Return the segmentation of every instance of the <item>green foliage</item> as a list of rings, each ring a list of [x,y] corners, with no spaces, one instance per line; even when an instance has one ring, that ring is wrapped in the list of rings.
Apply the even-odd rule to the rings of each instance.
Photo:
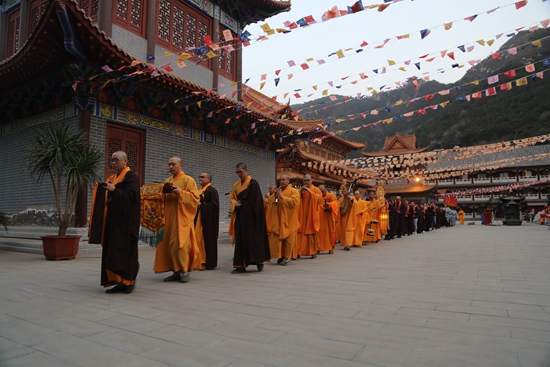
[[[542,41],[542,48],[532,47],[528,42],[550,36],[550,29],[542,29],[535,32],[521,32],[501,47],[502,56],[496,60],[489,58],[469,70],[461,80],[453,84],[442,84],[436,81],[422,82],[416,89],[411,82],[406,86],[358,100],[351,98],[345,103],[336,105],[327,97],[292,107],[303,116],[316,118],[323,117],[325,122],[330,124],[328,131],[343,131],[342,138],[347,140],[366,143],[365,151],[380,151],[383,147],[386,136],[392,136],[397,133],[404,135],[416,133],[419,147],[427,146],[431,149],[448,148],[483,144],[547,134],[550,130],[550,99],[547,94],[550,89],[550,74],[545,73],[545,79],[529,78],[528,85],[518,87],[513,83],[512,91],[497,91],[497,95],[473,99],[468,102],[461,102],[456,99],[489,88],[487,78],[493,75],[501,74],[498,85],[528,75],[523,68],[526,64],[533,63],[550,57],[550,40],[546,39]],[[390,124],[380,124],[353,131],[352,128],[385,119],[392,117],[395,118]],[[399,115],[425,108],[427,114],[395,119]],[[518,68],[516,77],[510,79],[500,73]],[[335,123],[336,118],[345,118],[349,115],[355,115],[356,119]],[[518,47],[517,56],[508,55],[506,50],[512,47]],[[449,89],[451,94],[442,96],[436,93]],[[442,108],[439,104],[449,100],[453,102]],[[380,110],[378,115],[367,114],[374,109]],[[536,64],[537,72],[543,69],[541,62]],[[435,94],[433,99],[425,100],[425,95]],[[395,106],[396,101],[405,101],[402,105]],[[438,105],[436,111],[426,107]],[[383,111],[385,106],[390,106],[390,112]],[[366,119],[358,115],[367,112]],[[357,151],[349,157],[361,155]],[[409,104],[414,97],[420,99]],[[472,81],[479,81],[477,86]],[[324,106],[332,106],[324,110]]]
[[[74,130],[68,123],[57,126],[50,124],[39,130],[26,158],[30,174],[39,184],[46,176],[50,179],[53,187],[57,211],[59,216],[59,236],[65,235],[75,208],[77,195],[79,190],[89,184],[100,179],[98,172],[102,161],[102,155],[98,149],[89,145],[85,133]]]

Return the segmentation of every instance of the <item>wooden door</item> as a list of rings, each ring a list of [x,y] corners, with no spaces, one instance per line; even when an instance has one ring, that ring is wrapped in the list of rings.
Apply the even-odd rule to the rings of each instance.
[[[105,168],[105,177],[109,177],[115,173],[111,165],[110,158],[114,152],[120,150],[126,152],[128,159],[128,166],[138,174],[141,184],[143,184],[144,160],[144,148],[145,134],[143,130],[136,129],[124,126],[113,124],[108,124],[106,134]]]

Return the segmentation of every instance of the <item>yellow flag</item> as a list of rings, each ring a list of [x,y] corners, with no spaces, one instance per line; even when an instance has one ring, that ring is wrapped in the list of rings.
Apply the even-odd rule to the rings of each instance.
[[[328,90],[323,90],[322,95],[324,96],[328,95]]]
[[[532,45],[535,47],[540,48],[542,47],[541,42],[540,40],[536,40],[532,42]]]
[[[527,78],[525,77],[521,78],[516,80],[516,86],[520,86],[527,85]]]
[[[282,33],[286,31],[286,28],[276,28],[276,32],[278,33]]]
[[[342,58],[344,58],[345,57],[343,52],[341,48],[340,50],[337,51],[336,54],[340,60],[341,57]]]
[[[492,45],[494,42],[494,40],[488,40],[487,43],[488,46],[492,46]]]
[[[395,61],[391,60],[386,60],[388,61],[388,65],[391,66],[396,64]]]
[[[263,24],[260,26],[263,31],[267,33],[268,32],[272,29],[271,28],[266,22],[265,24]]]
[[[450,101],[446,101],[439,104],[442,108],[445,108],[449,103],[450,105]]]
[[[472,80],[471,84],[478,85],[479,85],[479,81],[477,80],[473,81]]]
[[[390,124],[393,120],[393,118],[387,118],[389,119],[384,119],[383,122],[385,124]]]
[[[316,91],[317,91],[317,87],[318,89],[317,85],[311,87]]]
[[[210,51],[206,53],[206,55],[208,58],[212,58],[217,56],[218,55],[214,52],[212,51]]]
[[[314,60],[314,58],[308,58],[307,57],[306,62],[310,62]]]
[[[232,81],[230,84],[230,86],[235,86],[237,83],[238,82]]]
[[[403,102],[402,100],[399,100],[395,102],[395,106],[401,105]]]
[[[265,86],[266,82],[262,82],[260,85],[260,90]]]
[[[198,102],[197,103],[198,107],[201,108],[201,101],[200,101]]]
[[[342,135],[343,134],[343,130],[338,130],[337,133],[338,135]]]
[[[485,46],[485,42],[482,38],[481,40],[476,41],[477,43],[483,46]]]
[[[446,23],[444,24],[445,30],[450,30],[452,28],[453,24],[451,21],[450,23]]]
[[[172,56],[172,53],[166,51],[165,53],[164,51],[164,55],[165,57]]]

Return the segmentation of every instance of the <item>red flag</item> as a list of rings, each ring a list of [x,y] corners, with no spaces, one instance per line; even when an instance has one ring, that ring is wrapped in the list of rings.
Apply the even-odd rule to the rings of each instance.
[[[434,98],[434,94],[430,94],[425,96],[425,100],[428,101]]]
[[[486,90],[486,96],[491,96],[496,94],[497,92],[496,93],[496,88],[494,87],[492,87]]]
[[[516,71],[514,70],[510,70],[505,72],[504,71],[504,75],[508,77],[509,78],[514,78],[516,75]]]
[[[454,56],[454,52],[450,52],[446,54],[448,55],[447,56],[453,60],[455,60]]]
[[[497,52],[491,55],[492,59],[496,60],[499,59],[500,55],[500,54],[501,53]]]
[[[521,8],[525,6],[526,6],[527,2],[528,1],[524,0],[522,1],[516,2],[515,5],[516,10]]]

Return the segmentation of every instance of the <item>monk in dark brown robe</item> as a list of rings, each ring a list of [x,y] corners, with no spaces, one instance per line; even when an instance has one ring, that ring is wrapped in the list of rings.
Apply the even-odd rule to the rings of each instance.
[[[218,253],[217,243],[219,232],[219,196],[217,190],[211,185],[212,175],[210,172],[202,172],[199,177],[199,182],[201,189],[199,190],[200,200],[195,219],[195,228],[201,259],[202,269],[207,270],[211,270],[217,267]]]
[[[135,282],[139,268],[138,255],[138,247],[140,220],[140,185],[138,175],[127,166],[127,154],[121,150],[112,154],[111,162],[116,173],[108,178],[105,182],[97,184],[94,190],[92,209],[90,215],[90,228],[89,243],[102,243],[101,285],[105,287],[116,286],[105,291],[107,293],[131,293],[135,287]],[[106,216],[104,216],[105,210],[106,205]]]
[[[258,182],[249,176],[246,164],[241,162],[237,164],[235,173],[239,176],[239,180],[233,186],[230,193],[231,210],[232,214],[229,230],[229,234],[233,237],[234,249],[233,265],[235,269],[232,272],[233,274],[244,273],[248,265],[256,265],[259,271],[263,270],[265,261],[269,261],[271,257],[267,233],[267,227],[265,217],[263,202],[263,197]]]

